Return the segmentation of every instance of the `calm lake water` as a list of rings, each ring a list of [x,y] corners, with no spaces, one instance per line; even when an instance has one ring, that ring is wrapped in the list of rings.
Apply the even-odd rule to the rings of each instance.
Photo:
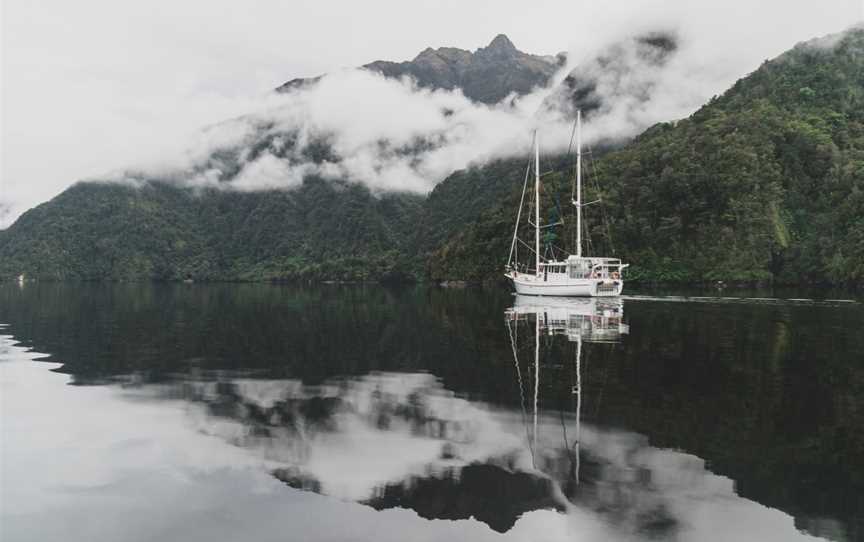
[[[520,298],[503,289],[388,288],[373,286],[5,284],[0,287],[0,531],[1,541],[426,540],[864,540],[864,307],[863,303],[686,298],[647,292],[613,301]],[[766,297],[766,293],[726,292],[723,297]],[[813,293],[780,293],[796,299]]]

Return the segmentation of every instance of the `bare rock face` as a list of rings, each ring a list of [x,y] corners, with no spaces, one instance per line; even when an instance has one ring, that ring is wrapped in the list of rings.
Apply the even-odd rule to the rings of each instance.
[[[427,48],[410,61],[396,62],[379,60],[365,65],[360,68],[377,72],[387,77],[397,78],[410,77],[422,88],[441,89],[461,89],[465,96],[475,101],[489,104],[496,103],[513,93],[521,95],[530,92],[533,88],[547,84],[554,73],[564,64],[563,54],[554,57],[533,55],[519,51],[505,35],[499,34],[488,45],[473,52],[451,47]],[[315,83],[320,77],[292,80],[275,89],[282,92]]]

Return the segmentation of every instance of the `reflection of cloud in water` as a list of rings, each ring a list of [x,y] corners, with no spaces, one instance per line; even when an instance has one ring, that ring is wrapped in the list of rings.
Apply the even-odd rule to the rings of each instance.
[[[533,469],[521,415],[456,397],[427,374],[383,374],[311,387],[295,381],[238,380],[221,382],[191,382],[136,388],[67,386],[70,377],[49,371],[52,365],[31,363],[35,357],[0,335],[0,389],[2,393],[2,436],[0,536],[3,540],[201,540],[254,538],[258,540],[488,540],[501,537],[478,520],[426,521],[409,509],[378,510],[349,501],[359,500],[381,508],[389,490],[414,498],[421,515],[435,517],[436,486],[427,500],[417,487],[476,482],[495,496],[494,509],[486,503],[487,520],[512,540],[631,540],[658,533],[681,540],[800,540],[790,516],[735,496],[730,480],[706,472],[702,461],[694,456],[652,448],[641,435],[582,425],[583,483],[565,499],[570,460],[563,445],[561,420],[556,413],[540,416],[536,451],[538,469]],[[320,483],[320,491],[346,500],[292,491],[267,473],[292,470]],[[459,508],[448,495],[450,517],[467,510],[482,518],[484,502]],[[515,495],[499,491],[524,486],[530,489]],[[501,484],[508,477],[518,482]]]
[[[258,384],[272,389],[273,381],[187,382],[184,393],[195,402],[203,402],[204,409],[192,409],[201,431],[221,437],[230,442],[256,450],[267,458],[287,463],[297,475],[314,478],[324,493],[346,499],[359,500],[369,499],[380,484],[426,473],[431,468],[465,464],[486,459],[504,448],[518,449],[521,439],[501,433],[491,413],[447,392],[429,374],[385,374],[368,376],[354,381],[339,381],[318,386],[304,387],[293,381],[282,381],[284,392],[281,398],[271,398],[262,404]]]
[[[499,531],[520,532],[520,524],[561,510],[568,522],[600,517],[620,537],[671,537],[682,540],[790,539],[799,536],[791,517],[735,495],[732,480],[706,471],[704,461],[688,454],[651,447],[642,435],[581,424],[581,475],[577,486],[573,474],[572,442],[575,420],[571,413],[542,413],[538,421],[538,437],[533,446],[534,460],[526,440],[525,420],[520,414],[456,397],[429,374],[375,374],[352,380],[331,381],[319,386],[304,386],[294,381],[281,382],[283,394],[274,393],[274,381],[198,382],[184,384],[189,398],[202,405],[196,419],[201,429],[287,465],[274,470],[275,476],[290,485],[343,499],[359,501],[380,509],[395,507],[412,508],[423,517],[453,519],[476,517]],[[565,445],[565,428],[572,440]]]

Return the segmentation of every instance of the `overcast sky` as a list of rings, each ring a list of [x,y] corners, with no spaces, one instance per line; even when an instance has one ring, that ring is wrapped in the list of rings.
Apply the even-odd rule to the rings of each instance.
[[[579,50],[641,30],[660,27],[675,28],[706,52],[706,68],[728,75],[731,82],[800,41],[838,31],[864,19],[864,0],[789,1],[783,0],[703,2],[690,0],[590,2],[577,0],[517,2],[513,0],[413,2],[407,0],[315,1],[124,0],[2,0],[2,91],[0,175],[0,228],[7,226],[23,211],[50,198],[79,179],[153,159],[183,144],[200,127],[248,112],[260,105],[272,88],[288,79],[318,74],[379,59],[407,60],[428,46],[454,46],[472,50],[485,45],[498,33],[506,33],[521,51],[542,54]]]

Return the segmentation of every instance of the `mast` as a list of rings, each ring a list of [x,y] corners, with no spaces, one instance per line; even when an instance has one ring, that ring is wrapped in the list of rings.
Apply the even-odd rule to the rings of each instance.
[[[507,270],[511,269],[511,263],[513,270],[518,270],[518,253],[516,252],[521,215],[523,208],[527,186],[530,176],[531,162],[529,158],[526,168],[523,184],[523,188],[520,200],[519,209],[517,213],[516,221],[514,227],[514,231],[507,263]],[[514,260],[514,255],[516,256],[515,261]]]
[[[536,276],[540,277],[540,185],[539,162],[539,130],[535,130],[535,158],[534,162],[535,170],[535,272]]]
[[[577,162],[576,171],[576,200],[575,204],[577,209],[577,227],[576,256],[581,258],[582,254],[582,240],[581,242],[582,230],[581,177],[581,158],[582,154],[581,147],[581,110],[577,110],[576,145]]]

